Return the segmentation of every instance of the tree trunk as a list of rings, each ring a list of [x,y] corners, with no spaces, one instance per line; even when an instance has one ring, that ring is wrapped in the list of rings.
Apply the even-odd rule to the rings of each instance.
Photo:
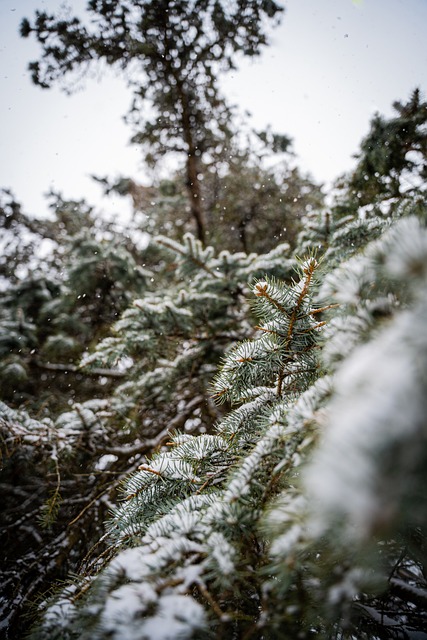
[[[193,151],[193,153],[189,151],[187,162],[187,188],[189,193],[191,214],[195,221],[196,225],[198,239],[205,245],[205,222],[204,213],[202,207],[200,187],[200,181],[198,177],[198,160]]]
[[[187,146],[186,178],[186,185],[189,193],[191,214],[196,223],[197,237],[205,245],[206,229],[206,223],[201,198],[200,181],[198,176],[199,172],[199,164],[197,152],[198,148],[193,136],[193,130],[191,120],[191,106],[189,103],[189,99],[180,79],[175,75],[176,85],[182,108],[182,117],[181,119],[184,139]]]

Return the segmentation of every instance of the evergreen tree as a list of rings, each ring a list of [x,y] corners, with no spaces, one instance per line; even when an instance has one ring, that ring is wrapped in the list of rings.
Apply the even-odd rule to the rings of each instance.
[[[0,405],[2,530],[1,606],[10,639],[26,631],[28,614],[38,618],[30,637],[34,640],[205,638],[327,638],[371,640],[424,637],[427,625],[426,540],[426,380],[427,232],[423,185],[400,198],[385,213],[380,206],[356,210],[350,192],[330,211],[305,209],[294,252],[286,242],[261,255],[214,250],[187,233],[180,241],[165,237],[150,238],[101,219],[86,205],[53,196],[53,218],[42,222],[26,216],[10,193],[4,194],[0,218],[6,252],[1,263],[0,368],[3,401]],[[45,242],[52,243],[50,257],[33,250]]]
[[[229,137],[230,109],[219,93],[217,77],[220,71],[234,68],[234,56],[238,53],[255,57],[267,42],[267,23],[277,18],[283,10],[274,0],[257,0],[225,2],[217,0],[89,0],[87,7],[87,25],[77,17],[55,16],[37,10],[34,22],[24,19],[21,24],[21,35],[26,38],[33,32],[44,50],[41,59],[30,64],[33,81],[44,89],[76,72],[84,71],[97,60],[117,69],[132,71],[130,83],[134,92],[134,101],[130,114],[136,130],[133,141],[147,146],[147,160],[154,162],[168,152],[186,155],[186,185],[189,193],[191,213],[196,224],[198,238],[203,241],[205,236],[205,222],[200,190],[200,160],[207,154],[211,153]],[[151,106],[150,115],[146,115],[147,103]]]
[[[419,89],[415,89],[407,102],[396,101],[393,105],[395,113],[394,117],[386,118],[378,113],[373,117],[368,135],[362,140],[360,153],[356,156],[358,161],[356,168],[343,184],[346,192],[343,200],[355,210],[359,207],[365,207],[368,213],[375,207],[383,213],[393,212],[397,208],[402,207],[404,202],[409,200],[409,207],[419,206],[421,210],[425,209],[427,166],[427,105]]]
[[[384,225],[377,239],[357,247],[336,267],[336,254],[322,263],[312,256],[299,263],[298,278],[287,284],[270,276],[255,282],[252,288],[258,325],[256,335],[230,348],[213,384],[214,397],[236,406],[219,420],[214,431],[196,436],[184,431],[173,432],[152,457],[139,459],[138,469],[129,475],[108,529],[109,552],[93,559],[92,568],[48,603],[33,638],[193,638],[226,636],[232,638],[394,638],[397,631],[410,637],[422,637],[427,617],[425,532],[427,514],[422,497],[426,470],[425,425],[426,373],[425,330],[427,231],[417,218],[409,217]]]
[[[65,201],[57,194],[51,194],[52,217],[44,219],[32,219],[23,213],[19,205],[9,193],[2,210],[0,219],[4,229],[3,287],[0,293],[1,309],[0,324],[2,328],[0,377],[3,387],[3,400],[10,401],[16,406],[24,401],[37,411],[40,406],[53,408],[52,402],[61,408],[70,396],[80,395],[82,378],[76,371],[82,354],[88,345],[100,338],[134,297],[145,290],[151,274],[138,263],[138,234],[133,235],[133,243],[127,239],[117,225],[96,218],[93,210],[83,202]],[[88,385],[86,399],[94,390]]]
[[[56,247],[40,274],[34,255],[27,272],[13,273],[1,297],[1,334],[0,371],[3,399],[10,405],[0,404],[3,503],[2,520],[4,559],[2,586],[5,615],[10,616],[11,633],[18,633],[25,623],[22,612],[33,598],[70,571],[76,571],[93,544],[100,550],[106,545],[98,544],[106,511],[129,464],[162,443],[171,427],[184,429],[187,433],[210,428],[221,412],[212,402],[208,387],[224,346],[250,334],[250,326],[245,319],[247,280],[269,271],[288,276],[294,264],[284,243],[268,255],[216,253],[188,235],[182,245],[161,237],[147,246],[146,236],[140,248],[126,237],[139,238],[137,233],[122,234],[100,218],[94,220],[83,206],[54,199],[55,219],[46,221],[46,235],[58,229]],[[33,507],[15,519],[17,497]],[[87,216],[89,228],[81,228],[80,213]],[[87,349],[104,338],[90,356]],[[42,564],[46,553],[52,558],[46,567]],[[136,299],[120,318],[120,310]],[[108,336],[111,323],[117,319],[112,335]]]

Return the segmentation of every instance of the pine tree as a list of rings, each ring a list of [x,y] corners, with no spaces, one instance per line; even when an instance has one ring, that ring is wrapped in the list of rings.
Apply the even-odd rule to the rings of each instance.
[[[91,343],[98,340],[132,297],[143,292],[149,279],[141,264],[136,263],[138,234],[133,234],[134,244],[120,232],[118,226],[96,217],[86,203],[65,201],[57,194],[52,194],[52,217],[36,220],[26,215],[11,194],[5,193],[0,219],[6,249],[2,257],[2,285],[0,293],[0,450],[2,501],[1,522],[1,615],[11,636],[19,637],[28,624],[28,605],[56,580],[65,578],[68,572],[76,569],[89,548],[101,535],[109,498],[114,495],[114,478],[120,478],[120,469],[128,469],[128,459],[107,452],[108,447],[123,445],[127,438],[109,420],[108,397],[124,372],[100,369],[84,374],[80,367],[81,356]],[[109,469],[112,459],[116,461],[115,471]],[[86,277],[82,277],[82,263]]]
[[[33,33],[43,49],[41,59],[29,65],[34,83],[44,88],[87,69],[97,60],[119,70],[132,69],[130,84],[135,98],[129,115],[136,129],[132,141],[147,147],[146,161],[154,163],[168,152],[186,157],[186,182],[191,210],[199,240],[205,240],[205,220],[200,191],[200,162],[203,156],[213,152],[228,139],[231,110],[220,94],[218,87],[218,73],[234,68],[234,56],[238,53],[252,57],[258,55],[267,42],[267,23],[278,18],[284,9],[273,0],[253,0],[228,2],[200,0],[90,0],[87,5],[86,21],[76,17],[51,15],[37,10],[34,22],[24,19],[21,24],[21,36],[26,37]],[[152,115],[146,115],[148,103]]]
[[[271,639],[320,638],[379,640],[400,637],[423,638],[427,624],[426,543],[426,380],[427,230],[422,187],[385,212],[379,207],[356,212],[350,194],[329,210],[305,211],[304,227],[296,239],[296,255],[285,243],[262,255],[217,251],[187,233],[181,242],[162,237],[138,244],[136,230],[119,231],[92,216],[90,209],[56,198],[56,217],[47,224],[29,220],[9,193],[2,210],[2,227],[19,241],[8,244],[2,267],[0,369],[9,403],[0,402],[0,438],[2,458],[2,602],[12,638],[23,630],[22,617],[34,604],[38,620],[31,633],[33,640],[211,638]],[[50,241],[59,230],[52,257],[40,262],[30,248],[42,238]]]
[[[413,91],[407,103],[398,101],[393,103],[394,117],[387,118],[377,113],[372,119],[368,135],[362,140],[360,152],[357,156],[358,162],[356,168],[347,179],[345,200],[347,205],[355,209],[363,206],[369,214],[373,209],[385,214],[403,206],[403,203],[408,202],[413,211],[415,205],[425,210],[425,182],[427,175],[427,102],[423,101],[422,93],[418,88]]]
[[[257,333],[229,349],[212,386],[215,398],[231,403],[232,409],[219,420],[213,432],[198,435],[177,431],[149,458],[144,458],[122,486],[122,497],[108,526],[109,548],[83,577],[64,589],[46,609],[34,638],[161,638],[176,637],[293,638],[297,637],[392,638],[396,630],[405,635],[421,633],[426,621],[425,549],[426,511],[422,497],[425,480],[425,330],[427,231],[416,217],[408,217],[384,226],[380,236],[336,266],[336,255],[330,266],[312,256],[299,263],[299,276],[292,284],[268,277],[253,283],[254,313],[258,317]]]
[[[88,610],[97,611],[90,622],[83,610],[83,626],[78,621],[75,633],[82,637],[128,636],[136,632],[136,625],[140,626],[139,637],[169,637],[175,632],[189,638],[199,631],[205,632],[209,617],[212,629],[239,635],[250,627],[261,601],[261,583],[257,574],[263,563],[263,542],[257,531],[263,504],[268,504],[281,485],[281,450],[286,440],[284,417],[295,399],[319,376],[316,350],[319,332],[324,324],[316,318],[322,310],[311,302],[318,263],[313,257],[300,266],[301,280],[287,288],[272,279],[259,281],[253,286],[257,302],[255,311],[262,323],[259,337],[239,343],[226,357],[214,385],[215,396],[241,405],[220,421],[214,433],[197,436],[181,433],[172,436],[167,447],[137,469],[124,486],[125,500],[116,510],[110,530],[114,540],[111,552],[125,544],[138,547],[124,551],[103,570],[93,584],[94,602],[88,601]],[[109,603],[115,601],[115,609],[127,608],[128,623],[114,624],[114,614]],[[126,573],[129,559],[144,582],[131,583]],[[48,637],[58,625],[55,614],[49,615],[47,625],[40,633]],[[289,442],[289,459],[302,447],[301,439],[298,435]],[[128,599],[132,592],[143,609],[132,611],[120,598]],[[163,616],[167,616],[167,629],[154,631]],[[212,608],[213,618],[205,613],[198,599]],[[152,612],[141,626],[140,616],[146,608]],[[61,627],[61,632],[66,638],[67,628]],[[68,632],[74,637],[73,622]]]
[[[83,207],[58,199],[54,207],[57,220],[48,220],[48,228],[40,231],[42,237],[65,224],[67,232],[57,234],[56,247],[40,274],[33,254],[32,270],[22,275],[11,273],[9,283],[0,297],[1,309],[0,375],[2,379],[2,399],[9,403],[0,407],[3,503],[2,518],[4,565],[2,569],[2,592],[12,633],[19,633],[25,623],[22,613],[32,598],[78,567],[93,545],[101,551],[105,545],[97,544],[107,512],[121,481],[137,459],[165,441],[169,428],[180,427],[188,433],[210,428],[221,412],[211,400],[208,385],[225,346],[251,333],[250,325],[245,319],[247,281],[272,270],[288,277],[293,265],[286,243],[265,256],[223,253],[217,254],[189,235],[181,245],[164,238],[137,248],[126,236],[138,237],[137,232],[123,234],[106,223],[86,218],[90,226],[83,230],[74,218]],[[32,503],[32,508],[15,519],[17,495],[23,504]],[[42,558],[48,554],[52,561],[44,568]],[[121,317],[120,310],[139,295]],[[117,320],[112,335],[108,335],[111,322]],[[89,356],[89,346],[100,342]]]
[[[210,397],[209,387],[211,379],[225,347],[251,334],[252,330],[247,321],[247,282],[266,273],[277,273],[289,279],[295,261],[289,256],[289,245],[283,243],[267,254],[262,255],[241,253],[233,254],[225,250],[216,255],[212,247],[205,248],[190,234],[185,234],[182,244],[163,237],[156,237],[155,244],[163,249],[165,258],[170,265],[164,274],[158,273],[153,277],[153,290],[140,299],[136,299],[113,327],[113,335],[107,337],[82,361],[83,368],[90,372],[92,367],[117,367],[121,362],[126,368],[126,381],[116,388],[112,401],[118,415],[126,416],[129,423],[139,425],[139,416],[143,416],[144,433],[160,431],[165,421],[192,430],[202,423],[207,430],[218,417],[218,410]]]
[[[31,219],[22,212],[19,205],[9,193],[0,214],[0,218],[4,231],[5,251],[3,261],[3,286],[0,292],[1,311],[0,316],[1,335],[0,350],[2,361],[0,365],[0,377],[3,387],[3,398],[17,406],[24,401],[36,411],[41,406],[53,408],[52,402],[61,408],[70,396],[82,394],[82,386],[75,374],[82,354],[89,344],[98,340],[135,296],[146,289],[151,274],[139,264],[138,234],[133,234],[134,242],[130,242],[119,227],[108,222],[97,220],[92,209],[83,202],[65,201],[57,194],[52,194],[51,209],[55,215],[46,219]],[[93,388],[88,386],[86,398],[90,398]]]

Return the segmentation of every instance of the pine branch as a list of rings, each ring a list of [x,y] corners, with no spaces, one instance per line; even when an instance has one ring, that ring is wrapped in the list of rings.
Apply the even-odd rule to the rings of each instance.
[[[42,369],[67,373],[69,372],[81,374],[90,377],[103,377],[118,378],[118,379],[126,377],[127,373],[123,371],[111,369],[100,368],[86,369],[80,366],[69,364],[43,362],[39,360],[33,360],[32,362],[38,367]]]

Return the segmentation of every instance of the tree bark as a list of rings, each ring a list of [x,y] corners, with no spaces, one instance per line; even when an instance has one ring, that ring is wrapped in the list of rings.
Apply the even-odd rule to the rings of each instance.
[[[198,239],[205,245],[206,233],[206,226],[204,214],[202,206],[201,198],[200,181],[198,177],[198,160],[195,154],[195,149],[191,149],[189,144],[189,151],[187,161],[187,188],[189,193],[191,214],[196,224],[197,234]],[[191,137],[191,130],[190,132],[190,139]]]
[[[181,119],[185,143],[187,147],[186,178],[186,185],[188,190],[190,202],[190,211],[196,225],[197,237],[205,245],[206,233],[206,223],[202,205],[199,175],[199,164],[197,152],[200,153],[193,135],[193,129],[191,121],[191,106],[189,103],[189,98],[182,83],[181,79],[174,74],[178,93],[182,109],[182,114]]]

